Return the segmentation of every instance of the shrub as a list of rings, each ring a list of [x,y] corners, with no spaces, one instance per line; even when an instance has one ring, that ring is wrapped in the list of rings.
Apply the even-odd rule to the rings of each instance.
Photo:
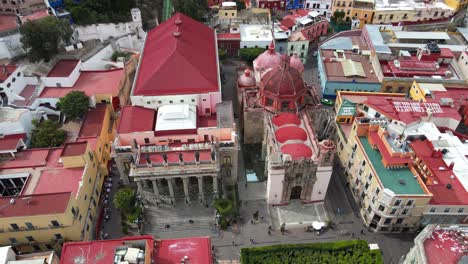
[[[37,120],[33,120],[34,129],[32,129],[31,140],[31,146],[34,148],[40,148],[57,147],[62,145],[65,140],[66,136],[66,132],[60,128],[60,123],[50,120],[46,120],[42,122],[38,122]]]
[[[239,51],[239,56],[244,60],[251,65],[253,61],[254,60],[262,53],[266,50],[265,49],[259,48],[241,48]]]
[[[216,209],[223,218],[231,216],[234,212],[234,206],[232,201],[227,199],[217,199],[214,204],[215,209]]]
[[[354,263],[374,263],[379,264],[383,263],[382,257],[380,251],[370,251],[366,241],[360,240],[354,240],[350,241],[341,241],[326,243],[305,244],[283,245],[277,245],[264,247],[248,248],[241,249],[241,264],[284,263],[296,264],[303,263]]]
[[[81,118],[85,114],[88,109],[89,105],[89,97],[82,91],[74,90],[69,93],[63,97],[59,99],[57,106],[63,115],[64,113],[68,118],[72,119]]]

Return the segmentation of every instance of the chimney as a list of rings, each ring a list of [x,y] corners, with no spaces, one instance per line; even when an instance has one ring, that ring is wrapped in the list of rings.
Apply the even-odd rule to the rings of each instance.
[[[449,166],[449,169],[452,170],[453,170],[455,162],[454,164],[454,161],[452,161]]]

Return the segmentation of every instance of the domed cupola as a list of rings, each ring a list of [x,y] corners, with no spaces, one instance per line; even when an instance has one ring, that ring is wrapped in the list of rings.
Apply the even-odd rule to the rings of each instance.
[[[273,41],[272,41],[267,51],[264,52],[257,57],[253,62],[254,69],[257,74],[258,72],[260,76],[266,71],[269,69],[274,68],[281,65],[281,56],[277,51],[276,53],[275,47]]]
[[[260,84],[260,104],[266,109],[274,112],[283,111],[295,111],[304,105],[304,98],[307,92],[307,89],[300,72],[296,69],[290,66],[290,57],[284,54],[281,58],[281,65],[266,72],[262,78]]]
[[[291,67],[296,69],[297,70],[302,74],[304,71],[304,64],[303,64],[301,59],[298,55],[297,52],[294,52],[293,56],[291,56],[290,61],[290,65]]]
[[[253,77],[250,69],[245,69],[243,74],[238,78],[238,86],[241,87],[252,87],[256,86],[256,82],[254,77]]]

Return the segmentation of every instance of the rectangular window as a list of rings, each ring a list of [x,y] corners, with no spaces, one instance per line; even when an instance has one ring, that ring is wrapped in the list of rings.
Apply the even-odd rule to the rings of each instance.
[[[144,140],[145,144],[149,144],[150,143],[149,138],[144,138]]]
[[[394,206],[399,206],[400,205],[402,201],[400,200],[396,200],[394,204]]]
[[[446,213],[450,212],[450,208],[445,208],[444,211]]]
[[[402,213],[404,215],[406,215],[408,213],[408,209],[404,209]]]
[[[46,248],[49,250],[54,250],[53,246],[50,244],[45,244]]]
[[[432,207],[430,210],[430,212],[435,212],[436,210],[436,208]]]
[[[18,225],[16,224],[10,224],[10,226],[11,226],[13,230],[19,230],[20,229]]]
[[[223,159],[223,164],[226,165],[231,165],[231,157],[229,156],[224,156]]]
[[[366,183],[365,188],[367,190],[369,186],[369,183]]]
[[[28,222],[25,223],[25,224],[28,230],[29,229],[34,229],[34,225],[32,223]]]
[[[384,224],[390,224],[392,219],[390,218],[386,218],[384,222]]]
[[[392,215],[394,215],[396,213],[397,209],[392,209],[390,213]]]
[[[380,204],[378,210],[380,211],[384,211],[385,207],[381,205]]]
[[[380,192],[380,189],[378,187],[376,190],[376,194],[377,196]]]
[[[35,241],[33,237],[31,236],[26,236],[26,239],[30,242],[31,242]]]
[[[90,152],[88,152],[89,157],[90,161],[93,161],[93,154]]]
[[[396,224],[402,224],[404,219],[402,218],[398,218],[396,222]]]
[[[39,245],[33,245],[34,251],[41,251],[41,249]]]
[[[16,244],[18,242],[16,238],[9,238],[9,239],[11,243],[12,244]]]
[[[74,217],[75,215],[76,217],[76,211],[72,206],[71,211]]]
[[[415,200],[408,200],[407,205],[408,206],[409,206],[413,205],[414,201]]]
[[[462,213],[464,210],[464,208],[459,208],[458,211],[458,213]]]
[[[57,233],[59,234],[56,234],[54,235],[57,240],[62,239],[63,238],[61,234]]]
[[[294,45],[291,45],[290,50],[293,51],[294,47]]]

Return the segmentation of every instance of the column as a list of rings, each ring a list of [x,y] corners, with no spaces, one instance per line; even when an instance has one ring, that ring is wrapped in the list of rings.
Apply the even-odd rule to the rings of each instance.
[[[185,177],[186,178],[182,178],[183,182],[183,184],[185,199],[186,203],[189,203],[190,201],[188,186],[188,181],[189,179]]]
[[[149,188],[148,180],[144,179],[143,181],[142,179],[143,187],[145,188]]]
[[[138,192],[141,196],[142,194],[142,189],[143,191],[142,186],[142,185],[140,181],[136,181]]]
[[[205,199],[204,200],[203,184],[203,178],[204,177],[201,176],[197,177],[198,183],[199,194],[201,204],[202,203],[204,203]]]
[[[168,178],[167,180],[170,194],[171,198],[171,203],[173,204],[175,200],[173,185],[172,179]]]
[[[219,197],[218,186],[217,176],[215,176],[217,175],[213,176],[213,189],[215,196],[215,198],[218,198]]]
[[[156,180],[152,180],[152,184],[153,190],[157,200],[158,201],[160,200],[160,196],[158,186],[158,184]]]

